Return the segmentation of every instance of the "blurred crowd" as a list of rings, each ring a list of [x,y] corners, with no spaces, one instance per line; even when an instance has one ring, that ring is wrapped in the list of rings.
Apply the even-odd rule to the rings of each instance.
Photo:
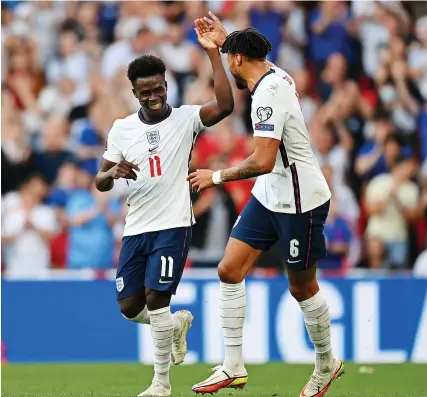
[[[231,1],[193,2],[114,2],[2,1],[2,101],[1,116],[2,138],[2,265],[9,274],[38,275],[51,268],[113,268],[116,264],[127,207],[125,203],[126,186],[119,182],[109,194],[97,192],[92,182],[105,146],[106,136],[114,120],[139,110],[125,73],[128,63],[140,54],[151,53],[160,56],[167,64],[168,100],[171,105],[202,104],[214,98],[210,65],[192,30],[193,20],[212,10],[221,18],[228,33],[251,25],[270,38],[273,48],[269,60],[290,73],[295,80],[313,149],[333,194],[330,213],[325,228],[329,256],[318,265],[326,271],[344,271],[355,268],[388,270],[411,269],[417,274],[427,276],[426,232],[427,180],[427,10],[425,2],[372,1],[346,2],[235,2]],[[249,197],[254,180],[244,180],[223,185],[192,197],[196,222],[188,266],[215,266],[221,257],[230,229]],[[200,134],[192,158],[192,168],[224,168],[244,159],[252,151],[252,134],[249,93],[235,90],[235,110],[231,117]],[[274,246],[259,262],[261,268],[283,270],[280,247]]]

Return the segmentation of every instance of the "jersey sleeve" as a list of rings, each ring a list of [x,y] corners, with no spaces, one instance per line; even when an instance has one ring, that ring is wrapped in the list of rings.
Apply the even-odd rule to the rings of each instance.
[[[112,162],[117,163],[122,159],[122,155],[120,147],[120,138],[119,129],[117,121],[115,121],[108,135],[105,151],[103,157],[105,159]]]
[[[205,128],[205,127],[202,122],[200,116],[200,111],[202,106],[196,105],[191,107],[193,108],[193,116],[192,118],[194,130],[195,134],[197,134]]]
[[[289,107],[293,106],[292,100],[297,101],[297,99],[294,92],[294,98],[291,98],[289,92],[291,88],[285,86],[284,82],[278,81],[274,81],[267,87],[256,92],[253,98],[251,115],[254,133],[254,137],[266,137],[281,140],[284,129],[284,126],[290,116]]]
[[[182,114],[189,120],[189,123],[191,131],[193,137],[197,136],[197,134],[205,128],[205,127],[202,122],[200,116],[200,110],[202,106],[198,105],[183,105],[180,107],[186,111]]]

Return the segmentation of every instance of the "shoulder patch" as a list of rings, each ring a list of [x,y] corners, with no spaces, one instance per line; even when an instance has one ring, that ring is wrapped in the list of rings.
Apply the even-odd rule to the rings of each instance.
[[[258,118],[260,122],[264,122],[271,118],[273,111],[271,107],[258,107],[257,111],[256,112],[257,118]]]

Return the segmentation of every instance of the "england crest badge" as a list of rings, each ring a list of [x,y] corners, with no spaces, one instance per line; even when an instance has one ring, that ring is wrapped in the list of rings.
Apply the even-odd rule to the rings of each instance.
[[[157,145],[160,141],[160,135],[159,131],[147,131],[147,139],[149,144],[152,145]]]

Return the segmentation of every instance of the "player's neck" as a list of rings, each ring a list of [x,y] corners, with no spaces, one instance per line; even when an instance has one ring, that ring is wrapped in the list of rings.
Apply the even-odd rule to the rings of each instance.
[[[248,70],[247,77],[246,79],[249,90],[252,92],[257,84],[263,77],[265,74],[269,72],[271,68],[269,64],[268,63],[264,61],[265,62],[253,62],[253,63]]]
[[[139,117],[144,123],[151,124],[157,123],[162,121],[170,115],[171,109],[170,105],[167,104],[162,111],[159,112],[154,115],[153,114],[149,114],[142,108],[140,108],[139,113],[138,111]]]

